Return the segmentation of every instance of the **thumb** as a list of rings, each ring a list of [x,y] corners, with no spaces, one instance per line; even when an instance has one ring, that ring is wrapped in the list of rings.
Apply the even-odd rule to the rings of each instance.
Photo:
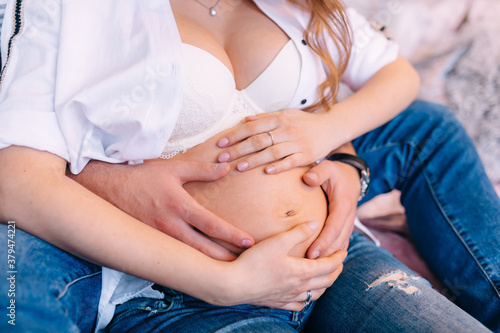
[[[229,172],[230,168],[229,163],[219,163],[197,162],[183,162],[178,169],[178,175],[179,179],[183,182],[200,181],[215,181],[225,176]]]
[[[328,167],[328,163],[332,163],[329,161],[322,161],[317,165],[313,167],[303,176],[303,180],[307,185],[312,186],[319,186],[326,182],[332,176],[331,172],[331,168]]]
[[[317,230],[319,226],[318,222],[311,222],[300,224],[288,231],[278,235],[280,238],[279,246],[281,250],[287,252],[287,253],[291,250],[296,246],[304,242],[314,235],[315,230]]]

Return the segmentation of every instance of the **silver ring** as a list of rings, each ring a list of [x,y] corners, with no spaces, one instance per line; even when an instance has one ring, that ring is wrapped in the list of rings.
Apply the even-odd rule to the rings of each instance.
[[[272,132],[273,131],[270,131],[266,133],[269,134],[270,137],[272,141],[272,145],[271,146],[275,144],[274,138]]]
[[[306,306],[310,304],[311,302],[312,297],[312,293],[311,290],[308,290],[307,293],[307,298],[305,302],[304,300],[304,305]]]

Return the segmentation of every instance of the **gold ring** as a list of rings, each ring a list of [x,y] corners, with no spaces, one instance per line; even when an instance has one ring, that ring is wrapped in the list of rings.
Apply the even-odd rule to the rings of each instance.
[[[270,131],[266,134],[269,134],[270,138],[271,138],[272,142],[271,146],[275,144],[274,138],[272,132],[273,131]]]

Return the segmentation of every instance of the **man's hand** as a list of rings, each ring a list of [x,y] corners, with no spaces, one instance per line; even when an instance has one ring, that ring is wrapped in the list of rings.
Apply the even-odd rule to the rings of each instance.
[[[222,260],[234,260],[237,256],[214,242],[204,235],[223,240],[241,248],[250,248],[254,243],[252,237],[247,233],[235,227],[207,210],[185,191],[182,185],[187,182],[194,181],[215,181],[226,175],[229,171],[229,165],[225,163],[216,164],[212,163],[177,161],[151,161],[143,164],[131,166],[127,165],[114,165],[96,161],[88,164],[86,168],[78,175],[68,175],[73,179],[135,218],[197,249],[215,259]]]
[[[316,186],[321,185],[327,195],[329,202],[329,213],[324,228],[319,236],[310,247],[307,253],[307,257],[311,259],[328,256],[340,249],[347,249],[354,226],[354,221],[361,188],[360,183],[359,174],[357,170],[351,166],[337,161],[329,161],[325,160],[320,163],[309,171],[303,177],[304,182],[310,186]]]

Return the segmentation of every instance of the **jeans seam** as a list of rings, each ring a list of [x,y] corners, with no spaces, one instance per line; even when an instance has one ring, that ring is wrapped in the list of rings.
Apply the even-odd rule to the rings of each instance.
[[[418,147],[418,145],[411,141],[406,140],[401,142],[392,142],[377,146],[375,146],[370,149],[359,152],[359,154],[364,154],[373,152],[378,150],[392,147],[408,145],[417,152],[416,154],[422,166],[422,171],[424,178],[431,193],[434,201],[437,204],[438,208],[445,220],[473,259],[489,283],[493,288],[497,296],[500,298],[500,291],[496,284],[492,279],[486,269],[476,256],[470,247],[464,239],[460,234],[453,223],[449,218],[447,214],[436,195],[435,191],[426,171],[426,167],[424,163],[425,159],[421,155],[421,151]]]
[[[102,273],[100,271],[94,273],[82,276],[78,278],[67,283],[58,295],[57,298],[58,300],[62,298],[66,293],[68,291],[69,287],[78,282],[84,279],[89,278]]]
[[[430,189],[433,198],[438,207],[448,224],[452,229],[457,237],[459,238],[461,242],[479,267],[485,277],[493,288],[497,296],[500,298],[500,291],[488,273],[472,250],[470,245],[469,245],[458,231],[456,227],[453,223],[449,218],[437,197],[431,182],[427,175],[426,171],[424,166],[423,168],[423,174],[427,184]]]

